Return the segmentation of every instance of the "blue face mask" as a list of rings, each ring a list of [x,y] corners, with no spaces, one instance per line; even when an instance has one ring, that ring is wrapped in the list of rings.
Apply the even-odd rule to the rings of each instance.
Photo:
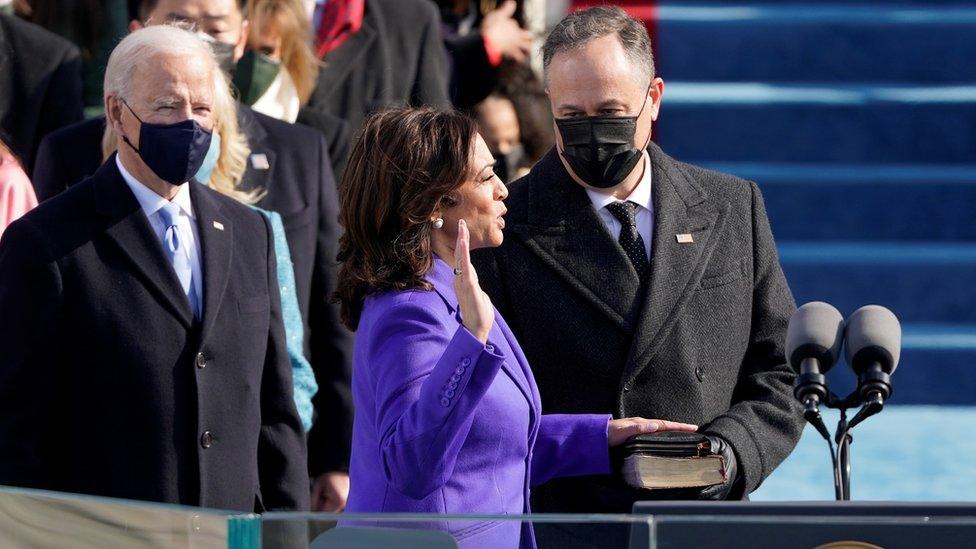
[[[141,147],[137,148],[123,135],[122,140],[136,151],[148,167],[162,180],[175,185],[182,185],[195,175],[204,163],[205,159],[209,152],[213,133],[205,129],[192,119],[172,124],[151,124],[143,122],[123,99],[123,102],[141,124],[139,138]]]
[[[194,177],[197,182],[207,185],[213,170],[215,167],[220,155],[221,138],[219,132],[213,132],[209,149],[202,164]]]

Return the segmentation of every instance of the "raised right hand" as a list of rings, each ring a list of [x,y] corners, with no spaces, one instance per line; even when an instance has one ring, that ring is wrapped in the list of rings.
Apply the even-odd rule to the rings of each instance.
[[[460,269],[460,274],[454,275],[454,289],[458,299],[464,326],[479,340],[483,343],[487,343],[487,338],[494,321],[494,309],[489,297],[480,287],[476,272],[471,262],[470,253],[469,233],[464,220],[460,219],[458,223],[458,234],[454,252],[455,262],[455,267]]]

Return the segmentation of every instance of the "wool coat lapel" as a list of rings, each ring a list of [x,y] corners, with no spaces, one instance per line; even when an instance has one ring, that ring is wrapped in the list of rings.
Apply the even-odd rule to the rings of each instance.
[[[97,213],[108,218],[106,234],[121,250],[140,275],[146,285],[156,294],[167,309],[188,328],[192,326],[193,315],[189,302],[176,274],[146,216],[119,172],[114,155],[93,175],[94,191]]]
[[[230,275],[233,249],[234,227],[227,216],[222,215],[219,204],[208,193],[205,187],[193,184],[190,188],[200,237],[200,248],[202,257],[203,283],[203,328],[201,341],[205,341],[213,327],[220,308]]]
[[[578,292],[621,329],[632,334],[642,302],[637,274],[623,250],[601,221],[584,189],[571,179],[553,148],[534,169],[540,173],[529,190],[528,223],[512,225],[512,232],[544,263],[555,271],[574,291]]]
[[[622,380],[624,386],[637,376],[653,355],[657,346],[675,325],[683,307],[695,292],[705,266],[721,234],[728,205],[716,205],[708,201],[704,190],[687,177],[657,146],[652,144],[648,149],[652,165],[652,187],[654,210],[653,242],[649,285]],[[677,235],[689,235],[693,242],[680,242]]]
[[[262,190],[270,192],[271,186],[274,182],[271,177],[276,161],[276,153],[267,141],[268,134],[256,118],[253,111],[243,105],[239,105],[238,112],[238,118],[241,129],[247,139],[250,150],[245,171],[242,178],[240,188],[246,190]]]

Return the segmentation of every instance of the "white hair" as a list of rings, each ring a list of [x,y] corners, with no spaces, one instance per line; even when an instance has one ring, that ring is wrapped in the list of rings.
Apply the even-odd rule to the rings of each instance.
[[[135,69],[142,63],[146,63],[150,58],[160,55],[191,57],[197,56],[207,59],[213,68],[217,70],[217,64],[210,47],[193,32],[175,25],[162,24],[147,26],[129,34],[115,47],[110,56],[106,67],[104,79],[104,96],[115,95],[124,99],[129,97]]]

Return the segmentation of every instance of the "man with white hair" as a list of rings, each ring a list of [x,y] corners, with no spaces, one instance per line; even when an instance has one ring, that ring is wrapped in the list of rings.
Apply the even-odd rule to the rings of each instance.
[[[292,399],[291,365],[286,354],[271,228],[262,215],[202,185],[186,184],[200,167],[209,148],[213,126],[213,71],[218,69],[209,47],[189,32],[171,26],[154,26],[131,33],[113,50],[105,73],[106,118],[120,139],[119,151],[91,177],[48,201],[8,228],[0,245],[0,484],[245,511],[307,510],[309,493],[302,427]]]

